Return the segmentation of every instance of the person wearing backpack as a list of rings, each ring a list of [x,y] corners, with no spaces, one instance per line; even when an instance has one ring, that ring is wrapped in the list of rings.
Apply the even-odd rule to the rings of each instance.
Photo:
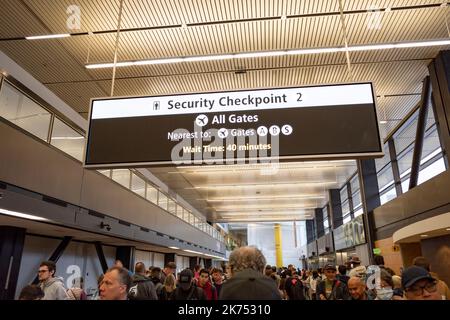
[[[161,280],[161,268],[157,267],[153,267],[150,273],[150,278],[152,281],[155,287],[156,291],[158,297],[160,297],[164,284]]]
[[[179,280],[179,286],[175,290],[172,295],[171,300],[177,300],[175,301],[184,300],[206,300],[206,296],[203,290],[195,285],[193,281],[193,276],[194,278],[193,272],[189,269],[185,269],[180,273]]]
[[[128,292],[128,299],[133,300],[158,300],[155,287],[151,279],[145,276],[146,270],[144,263],[138,262],[135,266],[135,273],[132,279],[132,284]]]
[[[300,277],[298,276],[297,271],[293,271],[291,277],[286,280],[285,289],[289,300],[306,300],[305,291],[305,287]]]
[[[316,292],[316,296],[317,300],[349,300],[349,296],[348,292],[347,287],[344,283],[336,279],[336,268],[333,264],[328,264],[324,267],[324,271],[326,278],[317,284]]]

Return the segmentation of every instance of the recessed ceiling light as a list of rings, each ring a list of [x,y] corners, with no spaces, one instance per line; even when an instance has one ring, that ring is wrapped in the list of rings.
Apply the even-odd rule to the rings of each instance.
[[[429,236],[425,234],[421,234],[423,235],[420,235],[420,237],[427,237]]]
[[[387,121],[386,120],[382,120],[378,123],[383,124],[387,124]]]

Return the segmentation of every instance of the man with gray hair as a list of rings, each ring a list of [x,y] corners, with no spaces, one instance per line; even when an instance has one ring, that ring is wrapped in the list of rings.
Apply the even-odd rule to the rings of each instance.
[[[266,260],[261,251],[254,247],[241,247],[233,251],[229,258],[229,265],[232,277],[223,284],[220,294],[219,300],[281,300],[280,294],[275,282],[270,278],[264,275]]]

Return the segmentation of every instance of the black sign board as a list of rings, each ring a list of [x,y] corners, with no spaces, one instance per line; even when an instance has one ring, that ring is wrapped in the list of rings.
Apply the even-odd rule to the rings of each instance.
[[[168,96],[136,97],[93,99],[90,107],[89,128],[84,165],[92,168],[129,166],[211,164],[245,163],[263,161],[301,159],[346,159],[382,156],[382,152],[373,88],[371,83],[348,84],[307,87],[263,89],[248,91],[222,92]]]

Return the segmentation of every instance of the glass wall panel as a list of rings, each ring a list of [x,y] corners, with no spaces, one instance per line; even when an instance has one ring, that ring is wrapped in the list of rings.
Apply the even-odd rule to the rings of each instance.
[[[158,199],[158,205],[165,210],[168,210],[168,198],[164,193],[160,192],[159,192]]]
[[[23,94],[7,82],[3,82],[3,83],[0,95],[0,116],[39,138],[47,142],[50,125],[51,114],[35,102]]]
[[[328,207],[326,206],[322,209],[323,213],[323,218],[324,222],[326,220],[328,220]]]
[[[131,188],[132,191],[137,194],[145,198],[146,186],[146,184],[144,180],[140,177],[134,173],[132,173]]]
[[[354,194],[359,191],[360,187],[358,174],[357,174],[350,180],[351,190],[352,194]]]
[[[190,213],[188,210],[184,209],[183,214],[183,220],[187,222],[188,223],[189,223]]]
[[[325,230],[329,228],[330,226],[329,227],[329,223],[328,219],[327,219],[323,221],[324,228]]]
[[[420,184],[432,178],[442,172],[446,170],[445,163],[443,158],[439,158],[439,159],[426,167],[419,172],[418,183],[419,184]]]
[[[353,203],[353,207],[355,208],[361,205],[362,203],[361,194],[359,189],[358,188],[357,192],[352,195]]]
[[[388,143],[385,143],[383,147],[384,155],[382,158],[376,158],[375,161],[376,169],[378,173],[386,164],[390,163],[390,160],[389,147]],[[353,190],[353,185],[352,187],[352,192]]]
[[[400,177],[403,177],[409,174],[411,170],[412,165],[413,153],[413,148],[409,148],[405,153],[401,154],[398,158],[398,164],[400,175]]]
[[[174,200],[170,198],[168,198],[168,209],[169,213],[176,215],[176,204]]]
[[[183,219],[184,208],[182,206],[178,205],[177,206],[177,216],[181,219]]]
[[[59,119],[55,117],[52,130],[51,140],[51,144],[57,148],[73,157],[78,160],[82,162],[83,155],[83,151],[85,142],[85,138],[76,131],[67,125]]]
[[[380,195],[380,201],[381,205],[397,197],[396,191],[394,187],[392,187],[387,191]]]
[[[348,194],[347,185],[345,184],[340,191],[340,197],[341,203],[346,201],[348,198]]]
[[[343,220],[343,224],[345,224],[351,221],[351,215],[348,215],[344,217]]]
[[[393,136],[397,155],[401,153],[413,143],[415,139],[416,135],[417,125],[418,119],[418,115],[419,109],[411,117],[411,118],[406,121]]]
[[[151,184],[147,183],[147,190],[146,199],[155,204],[159,203],[158,202],[158,190],[154,187]]]
[[[432,126],[425,134],[425,138],[423,144],[423,146],[421,158],[421,163],[425,162],[441,151],[441,147],[439,138],[436,126]]]
[[[350,208],[348,200],[346,200],[346,201],[342,203],[342,215],[344,216],[350,213]]]
[[[406,193],[409,189],[409,185],[410,179],[408,178],[404,180],[403,180],[401,184],[403,194],[404,193]]]
[[[363,210],[361,206],[360,208],[356,209],[355,208],[354,217],[356,217],[363,214]]]
[[[393,173],[391,165],[388,165],[381,171],[377,174],[378,180],[379,190],[381,191],[385,189],[394,183],[394,180]]]
[[[130,185],[131,171],[127,169],[115,169],[113,170],[112,171],[112,179],[115,181],[128,189],[130,188]]]
[[[98,172],[104,175],[109,178],[111,178],[111,170],[109,169],[107,170],[97,170]]]

